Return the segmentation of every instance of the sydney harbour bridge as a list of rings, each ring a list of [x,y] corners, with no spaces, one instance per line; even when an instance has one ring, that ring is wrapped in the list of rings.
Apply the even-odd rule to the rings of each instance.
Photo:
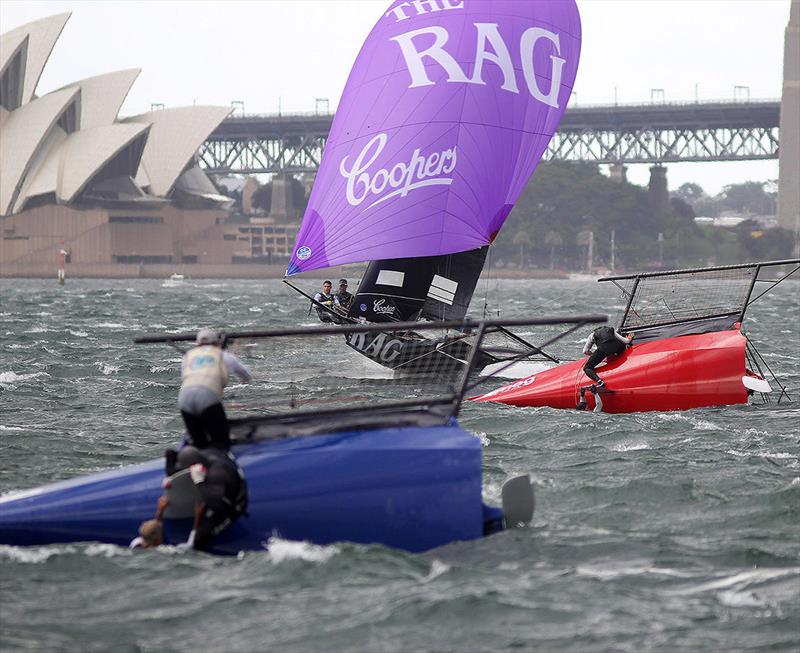
[[[660,164],[685,161],[695,162],[770,159],[778,158],[780,103],[777,99],[748,101],[668,103],[574,107],[567,110],[545,154],[545,160],[587,161],[602,164],[621,165],[639,163]],[[329,112],[287,115],[256,115],[231,117],[225,120],[204,144],[199,153],[201,164],[211,172],[248,174],[312,173],[317,171],[333,117]]]

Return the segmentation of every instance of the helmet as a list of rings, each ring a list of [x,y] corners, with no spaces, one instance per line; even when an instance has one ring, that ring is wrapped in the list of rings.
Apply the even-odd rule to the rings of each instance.
[[[210,329],[200,329],[197,334],[196,339],[196,345],[217,345],[220,341],[220,335],[217,331]]]

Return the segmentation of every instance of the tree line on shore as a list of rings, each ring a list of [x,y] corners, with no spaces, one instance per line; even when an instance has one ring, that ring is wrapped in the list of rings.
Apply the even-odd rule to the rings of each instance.
[[[590,259],[594,267],[624,269],[675,268],[788,258],[792,251],[793,233],[780,227],[767,228],[762,223],[749,218],[731,228],[697,224],[694,218],[698,216],[716,217],[728,211],[747,216],[773,215],[777,191],[773,183],[750,182],[726,186],[720,194],[710,198],[698,184],[683,184],[661,207],[654,204],[652,192],[648,188],[611,179],[601,173],[597,165],[589,163],[552,162],[540,164],[494,243],[493,259],[498,267],[517,267],[586,270]]]
[[[543,162],[538,167],[492,246],[492,265],[501,268],[532,268],[579,271],[589,267],[626,270],[732,264],[749,261],[789,258],[793,247],[793,233],[780,227],[767,228],[756,219],[747,219],[730,228],[696,223],[696,216],[719,217],[729,212],[745,216],[774,215],[777,196],[777,184],[773,182],[749,182],[727,186],[716,196],[708,196],[698,184],[685,183],[658,203],[650,189],[623,181],[614,180],[601,173],[598,165],[584,162]],[[305,185],[290,177],[292,201],[297,217],[301,216],[308,199]],[[272,183],[267,183],[253,194],[253,206],[265,214],[270,211]]]

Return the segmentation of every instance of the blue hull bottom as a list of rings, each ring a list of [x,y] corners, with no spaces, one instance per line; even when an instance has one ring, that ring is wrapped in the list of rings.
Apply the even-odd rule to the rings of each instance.
[[[481,505],[481,443],[454,423],[445,426],[389,428],[301,437],[235,446],[234,451],[248,481],[249,512],[215,540],[212,552],[233,553],[248,549],[261,549],[271,535],[321,544],[344,540],[362,543],[377,543],[418,552],[458,540],[469,540],[481,537],[487,517],[498,521],[501,511]],[[26,492],[0,498],[0,543],[15,545],[37,545],[61,542],[98,541],[126,545],[136,536],[139,523],[152,517],[162,487],[164,460],[155,461],[43,486]],[[165,521],[165,540],[173,544],[185,541],[190,527],[188,520]]]

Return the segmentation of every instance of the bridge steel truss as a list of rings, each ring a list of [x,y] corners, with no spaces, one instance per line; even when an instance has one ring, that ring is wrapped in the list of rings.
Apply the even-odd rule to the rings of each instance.
[[[707,103],[575,108],[567,111],[544,157],[553,160],[588,161],[607,164],[622,163],[663,163],[683,161],[721,161],[773,159],[778,157],[779,101],[756,102]]]
[[[546,160],[585,161],[604,164],[663,163],[686,161],[721,161],[773,159],[778,157],[778,132],[780,105],[779,101],[749,101],[681,104],[620,105],[570,108],[566,113],[544,156]],[[318,168],[333,118],[333,114],[229,117],[213,132],[197,153],[201,164],[208,172],[249,174],[268,173],[314,173]]]

